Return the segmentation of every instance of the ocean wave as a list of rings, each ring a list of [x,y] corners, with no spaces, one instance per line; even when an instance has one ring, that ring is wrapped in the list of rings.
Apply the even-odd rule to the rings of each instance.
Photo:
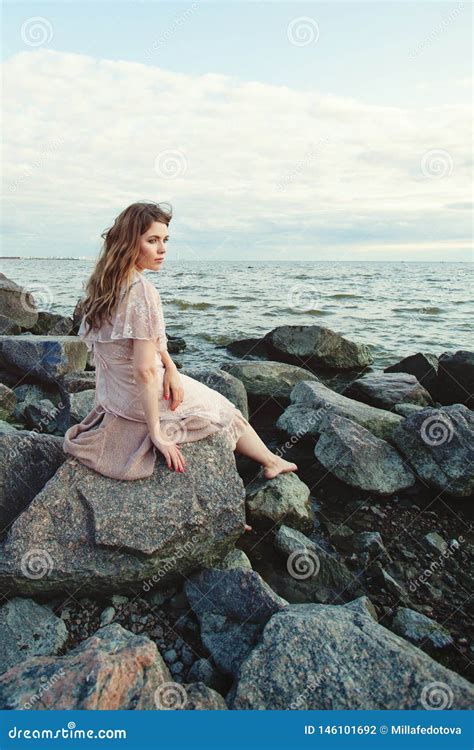
[[[182,310],[192,309],[203,310],[215,307],[214,303],[203,302],[192,302],[184,300],[178,299],[173,299],[175,300],[168,301],[167,304],[172,304]]]

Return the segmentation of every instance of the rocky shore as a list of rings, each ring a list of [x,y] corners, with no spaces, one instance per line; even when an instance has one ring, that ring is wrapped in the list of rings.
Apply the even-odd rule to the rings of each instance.
[[[235,360],[226,359],[218,369],[190,368],[182,371],[221,392],[244,412],[271,450],[298,464],[298,472],[265,480],[256,463],[234,453],[222,433],[182,446],[189,472],[177,475],[158,460],[152,477],[128,483],[99,475],[62,452],[62,435],[93,408],[95,375],[85,345],[78,337],[80,301],[69,317],[39,311],[31,294],[0,273],[0,709],[183,709],[187,710],[304,709],[467,709],[473,706],[472,569],[472,502],[474,495],[474,352],[415,353],[378,372],[369,345],[355,343],[322,326],[278,326],[260,339],[237,340],[227,347]],[[169,348],[177,365],[186,341],[169,335]],[[243,534],[246,520],[254,531]]]

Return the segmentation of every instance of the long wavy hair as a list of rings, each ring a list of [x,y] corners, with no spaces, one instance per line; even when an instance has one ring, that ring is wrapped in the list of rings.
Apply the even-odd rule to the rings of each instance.
[[[172,208],[169,203],[137,202],[130,205],[117,216],[112,226],[101,234],[104,241],[97,263],[85,286],[85,295],[80,304],[80,311],[88,327],[87,333],[101,327],[106,317],[111,324],[111,316],[117,303],[122,285],[126,283],[128,292],[131,275],[140,254],[140,236],[146,232],[155,220],[168,226],[172,217]]]

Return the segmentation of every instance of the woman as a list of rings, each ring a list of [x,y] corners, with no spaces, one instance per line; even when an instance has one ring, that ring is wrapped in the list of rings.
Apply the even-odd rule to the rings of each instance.
[[[262,464],[265,478],[271,478],[282,472],[296,471],[297,466],[271,453],[238,408],[219,392],[196,380],[179,372],[169,355],[160,295],[154,286],[143,274],[144,270],[160,270],[165,259],[171,210],[158,203],[140,202],[129,206],[116,218],[112,227],[101,235],[105,241],[97,264],[87,283],[79,334],[92,352],[96,370],[96,386],[94,408],[82,422],[69,428],[64,436],[63,450],[100,473],[118,479],[134,479],[149,476],[153,472],[156,449],[163,455],[169,468],[179,472],[186,472],[186,462],[180,447],[182,443],[197,441],[222,429],[226,432],[234,449]]]

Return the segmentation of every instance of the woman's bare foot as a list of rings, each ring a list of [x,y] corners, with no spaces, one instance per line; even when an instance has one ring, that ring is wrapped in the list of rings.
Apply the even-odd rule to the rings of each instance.
[[[245,524],[245,529],[243,529],[247,532],[248,531],[252,531],[252,526],[251,526],[247,524]]]
[[[263,474],[266,479],[271,479],[281,473],[285,473],[295,471],[299,468],[295,463],[289,462],[276,455],[272,454],[272,456],[267,463],[263,464]]]

